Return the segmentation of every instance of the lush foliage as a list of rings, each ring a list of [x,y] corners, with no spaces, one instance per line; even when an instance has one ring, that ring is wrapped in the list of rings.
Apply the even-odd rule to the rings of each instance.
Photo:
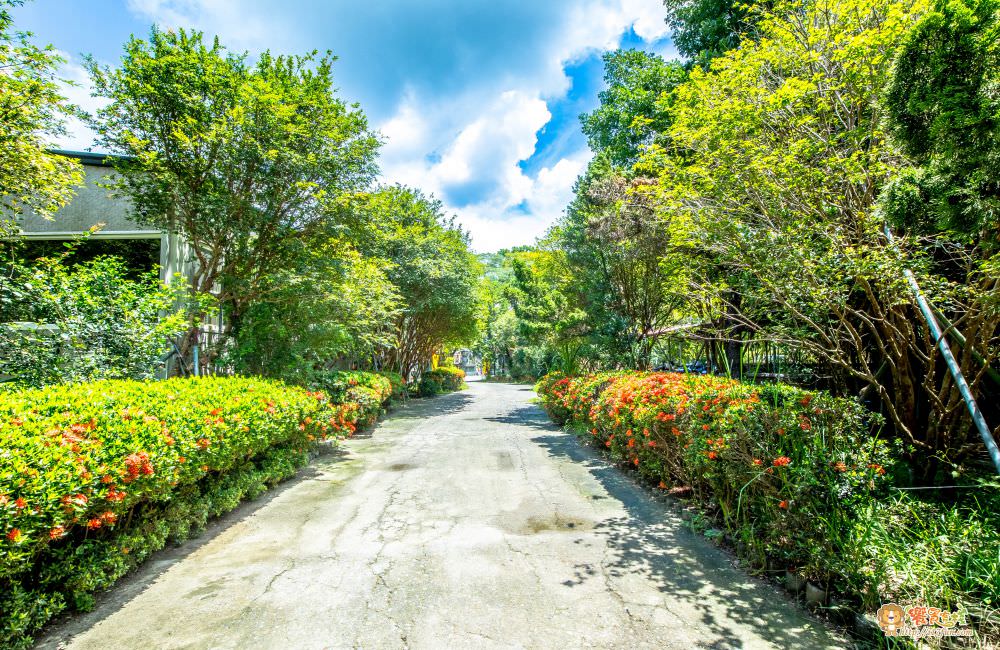
[[[582,129],[593,151],[604,151],[615,165],[629,165],[637,161],[643,146],[648,144],[669,125],[668,107],[660,100],[686,79],[686,72],[678,62],[668,62],[653,54],[636,50],[618,50],[604,55],[606,89],[599,94],[599,106],[592,112],[581,116]]]
[[[4,647],[23,641],[32,630],[66,605],[87,608],[92,591],[106,587],[169,540],[181,540],[212,516],[225,512],[291,473],[305,461],[305,452],[313,441],[349,434],[379,413],[391,390],[388,378],[353,372],[329,381],[342,383],[337,398],[267,380],[242,378],[194,378],[153,382],[105,381],[0,393],[0,434],[5,452],[0,458],[0,601]]]
[[[353,433],[355,426],[366,426],[371,424],[383,413],[392,399],[400,400],[400,390],[391,377],[376,373],[352,371],[317,371],[310,374],[306,383],[315,390],[320,390],[327,394],[332,401],[339,404],[347,404],[351,410],[349,419],[353,421],[347,428]]]
[[[608,373],[575,377],[548,375],[536,387],[553,418],[585,429],[593,439],[652,479],[691,488],[695,497],[720,512],[725,527],[745,545],[747,551],[762,567],[767,557],[779,558],[786,566],[802,568],[814,579],[824,580],[836,573],[839,549],[829,547],[838,538],[831,532],[851,521],[858,498],[868,499],[873,492],[881,492],[889,461],[885,442],[869,437],[865,411],[858,403],[781,385],[754,386],[718,377],[663,373]]]
[[[464,342],[475,337],[477,323],[479,271],[478,263],[469,250],[468,236],[444,212],[440,202],[411,189],[395,186],[359,197],[354,206],[356,212],[351,227],[358,249],[369,258],[383,260],[387,276],[399,293],[402,305],[391,322],[391,342],[376,350],[377,366],[397,372],[407,378],[430,361],[431,355],[443,345]]]
[[[943,229],[970,241],[977,241],[992,254],[996,253],[1000,220],[1000,98],[995,90],[1000,82],[1000,4],[994,0],[976,0],[968,3],[959,1],[940,2],[903,38],[884,97],[892,134],[917,165],[901,174],[891,187],[886,200],[887,215],[896,225],[921,234],[935,234]]]
[[[463,370],[454,367],[442,366],[432,370],[423,372],[419,381],[415,386],[415,393],[422,397],[426,397],[448,392],[460,390],[464,387],[465,374]]]
[[[197,264],[192,266],[190,281],[198,292],[214,295],[224,306],[228,331],[236,335],[251,305],[276,297],[271,310],[281,312],[288,271],[316,261],[316,251],[338,232],[337,202],[347,193],[365,189],[374,176],[378,140],[368,129],[365,114],[336,97],[332,77],[333,55],[273,56],[264,51],[253,65],[216,42],[206,46],[202,34],[183,30],[163,32],[153,28],[148,41],[131,37],[118,68],[103,67],[91,58],[89,67],[96,95],[108,100],[91,121],[101,145],[120,155],[114,185],[130,201],[137,221],[182,235]],[[273,327],[280,328],[290,315],[278,312]],[[330,309],[307,301],[296,309]]]
[[[190,362],[193,345],[200,342],[202,364],[302,383],[310,373],[348,367],[389,368],[407,377],[429,364],[432,351],[445,344],[464,342],[475,334],[477,266],[468,249],[469,239],[444,213],[441,203],[414,190],[397,186],[373,190],[379,141],[360,108],[340,100],[334,86],[332,53],[274,57],[267,50],[252,60],[194,32],[152,29],[148,39],[130,38],[117,68],[87,62],[96,95],[107,101],[90,119],[100,145],[119,155],[109,185],[132,205],[135,220],[180,235],[193,261],[185,270],[196,294],[213,296],[220,304],[223,332],[206,343],[196,327],[203,313],[192,312],[190,333],[180,341],[181,352]]]
[[[36,260],[31,266],[21,263],[14,254],[0,265],[0,372],[23,386],[111,378],[149,378],[155,374],[172,337],[187,329],[187,291],[181,282],[163,286],[154,271],[135,278],[129,277],[129,271],[117,257],[99,257],[79,265],[69,265],[66,255]]]
[[[534,380],[554,369],[573,372],[585,344],[588,327],[585,313],[574,300],[577,296],[572,289],[578,285],[563,251],[544,246],[539,248],[527,247],[501,251],[495,255],[485,256],[486,274],[481,296],[483,307],[481,335],[476,347],[482,357],[490,375]]]
[[[74,186],[79,184],[82,178],[77,161],[49,153],[45,136],[61,132],[64,118],[70,112],[57,84],[56,69],[63,61],[52,46],[41,48],[31,43],[31,34],[14,31],[10,8],[23,4],[23,0],[0,0],[0,119],[0,214],[0,234],[5,234],[13,226],[8,217],[30,210],[48,217],[72,197]]]
[[[753,36],[714,51],[710,62],[679,75],[678,68],[636,52],[606,57],[607,88],[596,111],[582,118],[596,156],[578,181],[565,215],[533,251],[512,251],[506,264],[512,272],[491,294],[496,325],[486,326],[481,348],[508,362],[517,353],[567,371],[659,367],[696,369],[736,377],[761,375],[795,380],[845,396],[856,396],[886,419],[887,434],[900,440],[917,484],[940,484],[978,473],[983,448],[904,277],[909,269],[935,308],[966,375],[990,421],[998,419],[1000,303],[995,238],[997,107],[995,98],[998,15],[996,2],[940,3],[931,12],[923,0],[814,0],[738,7],[753,14]],[[676,3],[674,18],[694,33],[718,28],[735,36],[743,19],[720,3]],[[885,228],[899,228],[892,243]]]
[[[770,4],[738,0],[663,0],[668,12],[667,21],[673,29],[673,40],[681,54],[704,66],[713,58],[737,47],[744,38],[752,37],[758,13],[756,6]]]
[[[370,360],[378,349],[391,345],[394,339],[393,323],[401,311],[400,294],[387,276],[384,261],[362,257],[350,245],[338,240],[331,240],[310,249],[297,267],[273,273],[267,280],[266,299],[252,301],[243,313],[231,347],[221,350],[224,361],[238,372],[276,377],[293,382],[335,359]]]
[[[694,500],[726,531],[740,553],[758,569],[795,570],[814,581],[835,588],[864,608],[876,609],[886,597],[904,602],[917,598],[981,614],[999,595],[996,530],[986,531],[997,522],[998,487],[986,484],[970,497],[936,504],[889,490],[901,467],[889,443],[868,433],[871,416],[857,402],[783,385],[751,385],[724,378],[666,373],[611,372],[580,376],[547,375],[536,387],[548,412],[556,422],[570,424],[584,437],[660,487]]]

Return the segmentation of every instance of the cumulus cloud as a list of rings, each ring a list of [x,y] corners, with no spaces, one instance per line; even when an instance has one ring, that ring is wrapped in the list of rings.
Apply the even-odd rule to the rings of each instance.
[[[662,5],[656,0],[611,0],[582,3],[566,8],[563,23],[537,51],[536,68],[514,79],[503,79],[496,83],[481,82],[462,97],[422,97],[411,88],[393,115],[380,126],[388,140],[383,157],[384,178],[419,186],[439,196],[471,233],[475,249],[487,251],[532,242],[557,219],[572,196],[572,185],[589,160],[589,152],[579,149],[529,177],[520,164],[535,153],[539,131],[551,118],[546,101],[559,101],[570,87],[565,67],[596,52],[614,49],[627,29],[649,42],[661,41],[667,34]]]
[[[662,0],[547,0],[540,2],[485,0],[384,0],[362,3],[332,3],[325,0],[288,0],[281,4],[268,0],[127,0],[132,16],[168,27],[188,27],[219,35],[223,43],[235,50],[295,52],[332,49],[341,58],[334,70],[342,96],[360,103],[386,140],[381,161],[384,182],[409,184],[436,195],[472,234],[474,248],[484,251],[531,242],[557,219],[571,196],[572,183],[590,160],[581,138],[567,137],[579,124],[554,108],[565,100],[573,82],[566,69],[616,46],[629,31],[661,51],[670,50]],[[538,138],[543,127],[549,133],[544,142]],[[74,128],[74,137],[85,135]]]

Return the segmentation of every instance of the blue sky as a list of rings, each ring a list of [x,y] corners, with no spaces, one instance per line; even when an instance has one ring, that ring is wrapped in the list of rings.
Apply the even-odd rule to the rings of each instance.
[[[558,218],[570,197],[572,184],[590,159],[577,117],[595,106],[601,85],[601,53],[623,45],[674,56],[659,0],[199,0],[33,0],[15,12],[16,25],[35,33],[37,41],[53,44],[69,58],[63,74],[81,85],[66,92],[71,100],[86,107],[94,106],[80,62],[83,53],[113,65],[130,34],[145,35],[152,24],[196,28],[219,37],[230,49],[290,53],[331,49],[339,58],[334,75],[342,98],[361,104],[372,124],[386,139],[381,158],[382,180],[416,186],[438,197],[472,235],[474,249],[484,252],[531,242]],[[90,145],[90,134],[76,123],[58,145],[78,149]]]

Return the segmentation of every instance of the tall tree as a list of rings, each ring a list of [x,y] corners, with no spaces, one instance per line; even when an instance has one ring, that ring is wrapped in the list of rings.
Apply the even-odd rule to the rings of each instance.
[[[228,362],[239,372],[280,377],[287,380],[303,382],[313,370],[339,365],[369,365],[376,351],[392,344],[395,339],[394,325],[400,313],[400,295],[389,279],[385,260],[364,258],[345,241],[330,240],[324,244],[312,246],[296,267],[274,272],[267,279],[265,297],[251,302],[244,313],[242,326],[227,354]]]
[[[996,253],[1000,238],[1000,92],[1000,4],[997,0],[937,1],[933,9],[906,36],[896,57],[885,98],[889,130],[914,162],[886,191],[883,206],[889,218],[909,231],[924,234],[946,230],[968,241],[979,241]]]
[[[668,23],[673,29],[673,40],[680,53],[695,63],[707,67],[711,60],[738,46],[741,40],[753,30],[759,13],[756,5],[761,4],[765,7],[771,7],[772,2],[758,3],[753,0],[663,0],[669,12]]]
[[[977,437],[971,437],[967,411],[905,283],[903,269],[913,268],[930,299],[957,324],[972,317],[960,357],[975,392],[982,390],[990,363],[997,358],[995,339],[999,318],[995,280],[981,286],[982,264],[948,235],[922,241],[904,240],[898,249],[888,244],[877,196],[907,161],[887,138],[880,101],[901,41],[927,10],[925,2],[900,3],[889,0],[822,0],[814,3],[779,7],[760,20],[762,38],[716,59],[710,71],[696,70],[676,95],[669,150],[651,151],[647,163],[660,166],[660,211],[665,221],[688,238],[723,271],[713,298],[731,305],[747,327],[763,339],[806,354],[821,363],[841,391],[860,394],[884,413],[927,482],[957,467],[982,448]],[[737,306],[726,295],[734,291],[743,299]]]
[[[338,226],[331,207],[343,194],[364,189],[373,178],[379,141],[368,129],[365,114],[336,97],[332,77],[333,56],[314,52],[303,56],[273,56],[266,52],[251,66],[244,55],[231,53],[216,40],[207,46],[200,32],[152,30],[148,41],[131,37],[118,69],[104,68],[91,58],[87,61],[97,95],[109,100],[92,121],[101,144],[124,156],[117,163],[116,188],[131,201],[136,220],[182,235],[196,263],[191,270],[194,289],[218,296],[226,312],[231,330],[237,331],[245,308],[269,289],[270,274],[294,267],[316,242],[325,242]]]
[[[669,125],[669,95],[688,76],[680,63],[666,61],[654,54],[637,50],[617,50],[603,55],[607,88],[599,93],[599,106],[589,114],[581,115],[582,130],[587,137],[591,149],[596,152],[603,151],[615,165],[628,166],[638,159],[643,145],[650,144],[658,133],[663,133]]]
[[[441,203],[409,188],[396,186],[386,188],[361,198],[356,210],[357,218],[352,226],[353,239],[361,252],[370,258],[384,260],[387,276],[400,294],[401,310],[395,321],[393,342],[380,351],[382,365],[408,376],[429,362],[433,353],[445,344],[472,343],[476,337],[480,271],[479,263],[469,249],[468,235],[444,215]]]
[[[31,44],[30,33],[15,31],[10,9],[23,4],[23,0],[0,0],[0,213],[19,215],[27,209],[48,217],[73,197],[73,188],[82,181],[80,165],[73,159],[48,153],[45,136],[63,133],[64,118],[71,113],[60,91],[56,75],[58,66],[65,61],[57,55],[51,45],[41,48]],[[17,227],[9,218],[0,219],[0,235]]]
[[[602,325],[594,330],[618,364],[646,369],[650,366],[656,338],[663,327],[679,317],[686,300],[686,281],[683,260],[673,253],[673,244],[669,230],[656,215],[647,190],[653,179],[631,178],[614,168],[606,156],[598,155],[575,187],[576,195],[559,227],[560,244],[566,252],[568,261],[585,292],[584,308],[594,322]]]

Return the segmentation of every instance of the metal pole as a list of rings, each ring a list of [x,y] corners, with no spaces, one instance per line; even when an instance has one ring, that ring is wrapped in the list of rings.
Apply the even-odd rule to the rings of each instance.
[[[909,268],[904,269],[904,275],[935,340],[967,406],[973,421],[986,447],[988,453],[999,475],[1000,473],[1000,450],[981,412],[969,386],[952,352],[950,347],[929,303],[922,293],[915,276]],[[890,244],[895,247],[895,240],[887,224],[884,231]]]

